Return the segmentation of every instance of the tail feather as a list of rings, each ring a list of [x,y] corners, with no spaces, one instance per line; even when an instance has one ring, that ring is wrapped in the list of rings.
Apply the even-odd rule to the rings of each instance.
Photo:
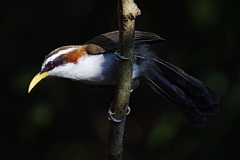
[[[199,102],[199,107],[204,108],[218,103],[220,98],[219,97],[212,89],[206,86],[199,80],[185,73],[184,71],[177,67],[167,62],[160,59],[155,59],[155,61],[157,61],[160,66],[160,69],[164,77],[166,77],[169,81],[178,86],[183,90],[184,90],[186,94],[194,99]],[[199,97],[203,97],[201,98],[199,100]]]
[[[203,95],[207,92],[207,88],[202,84],[202,82],[191,76],[187,74],[181,69],[161,59],[154,59],[160,66],[160,68],[164,76],[167,77],[174,82],[180,84],[178,85],[184,86],[185,89],[192,94],[196,96],[205,96]]]
[[[189,99],[183,91],[169,82],[168,80],[161,76],[160,76],[156,78],[145,77],[145,78],[147,82],[155,91],[161,95],[167,100],[175,105],[180,112],[194,125],[198,127],[202,127],[206,122],[206,118],[204,116],[194,103]]]
[[[220,98],[212,89],[206,86],[199,80],[187,74],[179,68],[171,64],[160,59],[154,60],[159,64],[161,73],[157,75],[155,74],[151,75],[151,73],[146,73],[148,74],[144,76],[147,82],[154,90],[176,106],[179,111],[194,125],[198,127],[204,126],[207,120],[206,116],[214,114],[218,112],[218,108],[217,104]]]

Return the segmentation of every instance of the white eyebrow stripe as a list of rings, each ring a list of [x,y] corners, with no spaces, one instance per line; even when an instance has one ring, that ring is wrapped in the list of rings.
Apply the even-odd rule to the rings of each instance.
[[[67,49],[58,51],[57,53],[48,58],[48,59],[53,60],[57,57],[61,55],[72,51],[78,48],[69,48]]]
[[[52,61],[59,56],[72,51],[78,48],[69,48],[67,49],[61,50],[49,57],[47,58],[49,59],[45,59],[47,60],[43,63],[42,68],[43,69],[46,64],[50,61]]]

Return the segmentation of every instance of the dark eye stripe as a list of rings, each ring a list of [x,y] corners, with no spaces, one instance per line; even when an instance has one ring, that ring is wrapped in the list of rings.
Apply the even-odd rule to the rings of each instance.
[[[42,71],[42,72],[46,72],[51,70],[58,66],[62,65],[66,63],[66,57],[63,55],[60,56],[56,58],[52,61],[49,61],[44,67]]]
[[[65,64],[67,62],[67,58],[63,55],[60,55],[60,56],[54,59],[55,67],[58,66]]]

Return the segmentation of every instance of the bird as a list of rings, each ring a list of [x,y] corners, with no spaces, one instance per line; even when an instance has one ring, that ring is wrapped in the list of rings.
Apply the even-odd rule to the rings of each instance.
[[[159,58],[151,49],[151,45],[163,42],[165,40],[155,33],[139,31],[135,31],[134,47],[134,55],[135,59],[133,67],[132,82],[132,90],[136,89],[141,81],[143,80],[155,91],[174,106],[177,110],[181,112],[184,117],[194,126],[201,127],[205,126],[208,117],[216,114],[219,110],[218,104],[220,100],[220,97],[214,90],[207,86],[201,81],[188,74],[178,67],[170,63]],[[90,86],[115,86],[117,81],[119,59],[115,57],[119,54],[119,31],[114,31],[102,34],[88,41],[82,45],[68,45],[57,48],[45,56],[40,72],[34,77],[30,83],[28,91],[29,92],[43,79],[50,76],[65,78],[80,82]]]

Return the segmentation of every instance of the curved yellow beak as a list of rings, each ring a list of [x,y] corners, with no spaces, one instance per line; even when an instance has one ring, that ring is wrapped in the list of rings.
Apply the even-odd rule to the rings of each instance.
[[[30,93],[30,92],[36,85],[38,83],[43,79],[48,76],[48,73],[46,72],[42,72],[44,73],[40,73],[35,76],[32,80],[29,86],[28,93]]]

